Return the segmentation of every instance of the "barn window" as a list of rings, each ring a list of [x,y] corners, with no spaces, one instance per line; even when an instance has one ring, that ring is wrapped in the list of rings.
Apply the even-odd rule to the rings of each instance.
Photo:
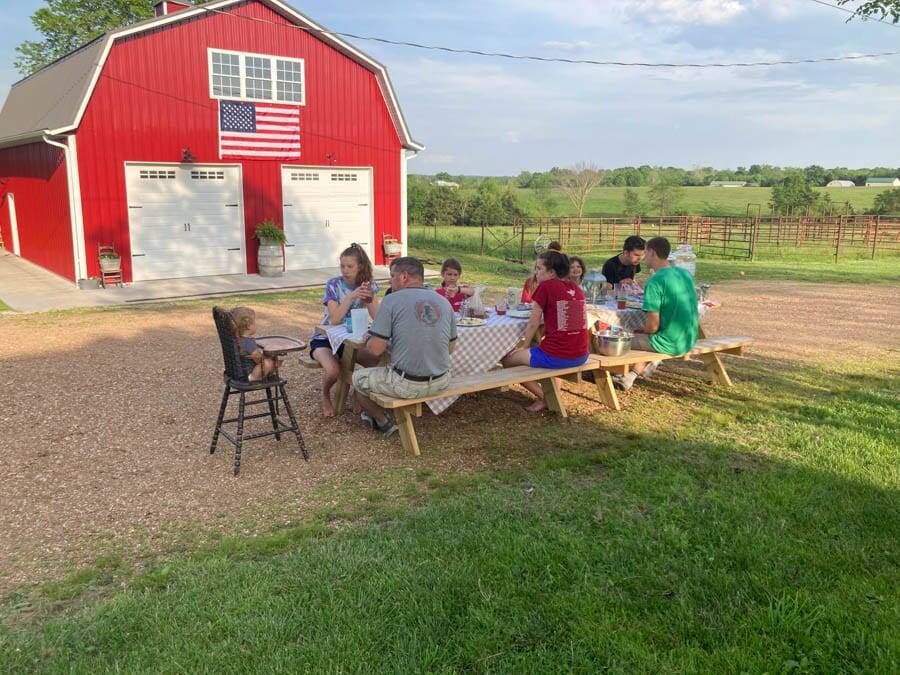
[[[147,180],[171,180],[176,178],[176,174],[174,170],[140,170],[139,175],[140,179]]]
[[[299,105],[305,105],[304,60],[256,54],[218,50],[209,50],[210,97],[265,102],[295,103]]]
[[[227,53],[213,52],[211,56],[211,66],[212,89],[215,96],[230,97],[241,97],[240,61],[239,56]]]
[[[291,172],[291,181],[319,181],[319,173],[295,172]]]
[[[208,170],[191,170],[191,178],[195,180],[224,180],[225,176],[224,171]]]
[[[357,174],[353,173],[331,173],[331,181],[336,182],[357,182]]]

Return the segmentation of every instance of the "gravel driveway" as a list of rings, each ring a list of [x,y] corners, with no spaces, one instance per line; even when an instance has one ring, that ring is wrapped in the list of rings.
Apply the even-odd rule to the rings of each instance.
[[[0,591],[56,575],[115,545],[137,553],[158,550],[180,525],[212,529],[252,517],[278,501],[288,511],[300,510],[313,489],[354,473],[422,467],[454,469],[486,461],[476,445],[461,452],[451,447],[462,415],[473,403],[421,424],[420,438],[428,456],[418,460],[405,456],[398,442],[387,442],[363,430],[350,413],[328,422],[320,418],[317,400],[318,372],[302,369],[295,361],[284,368],[312,458],[309,463],[273,438],[252,442],[245,450],[240,479],[231,477],[231,446],[223,442],[214,457],[206,452],[222,390],[221,355],[210,317],[211,303],[185,306],[147,306],[109,311],[0,317],[3,402],[0,412],[0,442],[4,469],[0,507]],[[900,299],[895,288],[737,282],[716,286],[714,296],[725,304],[705,322],[710,334],[750,334],[756,338],[754,353],[810,362],[844,359],[851,344],[854,358],[888,358],[887,350],[898,346],[895,330],[900,320]],[[261,333],[308,336],[320,313],[318,304],[281,300],[257,305]],[[511,394],[492,404],[492,414],[518,415],[524,398]]]

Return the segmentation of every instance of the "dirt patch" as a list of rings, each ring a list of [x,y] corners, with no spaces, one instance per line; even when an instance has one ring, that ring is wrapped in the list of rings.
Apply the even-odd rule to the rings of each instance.
[[[320,418],[317,398],[319,375],[290,361],[284,370],[312,459],[306,464],[286,440],[263,439],[246,446],[240,479],[231,477],[232,447],[224,442],[212,457],[207,450],[221,393],[221,356],[208,307],[146,307],[118,311],[0,317],[3,397],[0,419],[4,473],[0,513],[0,591],[53,576],[88,560],[99,549],[112,546],[137,555],[161,549],[179,526],[189,525],[212,530],[243,520],[250,522],[275,501],[284,505],[277,518],[302,513],[316,489],[358,472],[373,476],[391,469],[458,471],[514,460],[504,449],[519,436],[527,449],[528,428],[512,434],[496,427],[496,419],[520,419],[524,395],[517,391],[491,395],[491,405],[467,396],[437,420],[428,414],[420,426],[421,460],[406,456],[395,439],[389,442],[364,430],[349,412],[332,421]],[[896,349],[900,299],[894,288],[854,289],[835,286],[748,282],[717,285],[714,295],[724,303],[704,321],[709,334],[749,334],[755,337],[754,353],[818,363],[847,358],[884,358],[887,349]],[[285,300],[258,306],[258,322],[263,333],[308,336],[319,317],[319,305]],[[574,416],[599,413],[595,393],[587,387],[565,397]],[[615,414],[603,416],[615,425]]]

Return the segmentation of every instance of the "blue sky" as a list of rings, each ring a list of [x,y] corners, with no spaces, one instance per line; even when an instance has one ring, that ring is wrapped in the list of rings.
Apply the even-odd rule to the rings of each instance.
[[[480,174],[512,174],[588,161],[604,167],[644,164],[731,167],[756,164],[852,166],[900,165],[900,56],[843,63],[701,71],[545,64],[444,54],[361,41],[355,43],[388,67],[414,136],[428,147],[410,166],[410,171]],[[355,0],[292,0],[295,7],[332,30],[450,46],[541,55],[636,61],[693,62],[757,60],[840,55],[900,50],[900,28],[869,22],[844,23],[846,15],[805,0],[457,0],[453,3]],[[0,0],[0,24],[7,26],[0,54],[0,97],[18,77],[12,65],[15,44],[35,37],[28,16],[43,3],[38,0]]]

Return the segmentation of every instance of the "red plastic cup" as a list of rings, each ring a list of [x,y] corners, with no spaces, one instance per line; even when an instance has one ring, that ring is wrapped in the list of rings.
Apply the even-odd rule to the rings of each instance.
[[[623,298],[619,298],[617,301],[617,306],[618,310],[625,310],[626,308],[626,300]]]

